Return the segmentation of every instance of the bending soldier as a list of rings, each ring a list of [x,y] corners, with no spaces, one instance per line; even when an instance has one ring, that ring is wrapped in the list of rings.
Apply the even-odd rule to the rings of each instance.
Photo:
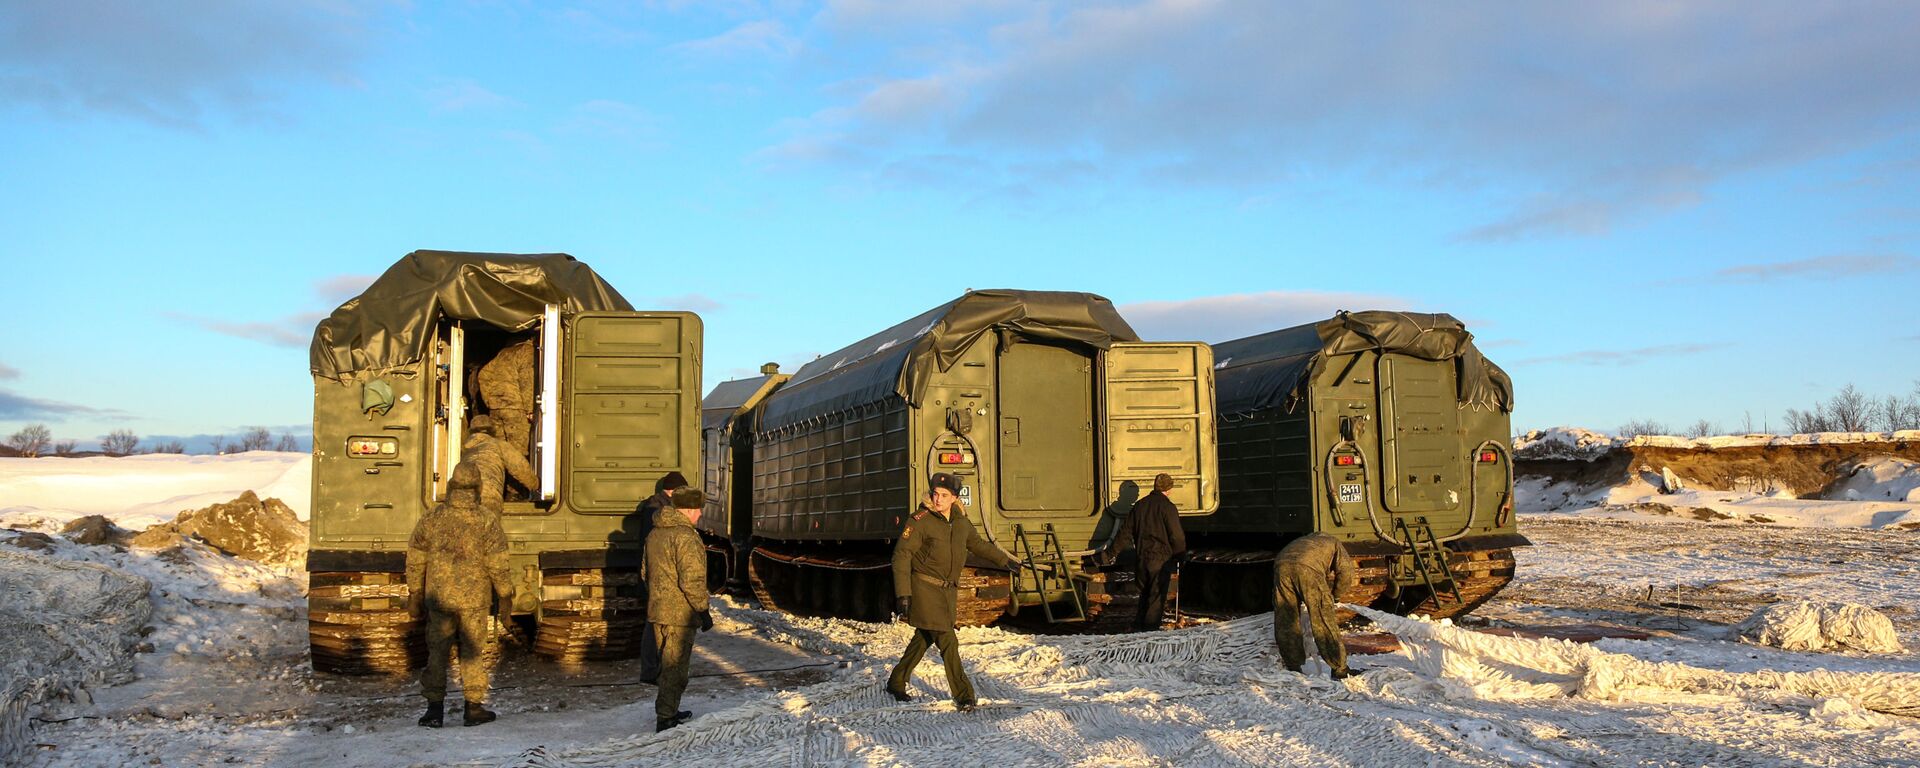
[[[952,475],[939,472],[931,477],[927,500],[911,515],[894,549],[892,564],[897,612],[905,616],[916,631],[887,684],[887,691],[898,701],[909,701],[907,686],[914,670],[930,646],[937,646],[942,657],[951,695],[957,708],[964,712],[976,706],[975,693],[962,665],[955,631],[959,585],[968,553],[1006,566],[1010,571],[1019,565],[1015,558],[979,536],[963,509],[955,504],[960,486]]]
[[[1274,637],[1284,665],[1290,671],[1300,672],[1306,659],[1299,624],[1299,613],[1302,606],[1307,610],[1313,636],[1320,655],[1332,667],[1331,678],[1339,680],[1352,674],[1347,665],[1345,649],[1340,636],[1334,606],[1335,597],[1352,589],[1357,583],[1355,564],[1338,539],[1328,534],[1314,533],[1295,539],[1278,552],[1274,567]]]
[[[694,526],[706,501],[703,491],[684,487],[672,495],[673,508],[661,511],[647,540],[643,575],[649,587],[648,618],[661,656],[656,705],[656,733],[685,723],[693,713],[677,709],[687,686],[694,630],[705,631],[713,628],[706,585],[706,548]]]
[[[1176,485],[1171,475],[1162,472],[1154,477],[1152,492],[1135,503],[1118,533],[1103,553],[1103,560],[1110,563],[1129,546],[1137,552],[1136,578],[1141,592],[1135,622],[1136,630],[1152,630],[1160,628],[1174,563],[1185,557],[1186,543],[1178,509],[1166,494]]]
[[[509,476],[517,483],[529,491],[537,486],[537,476],[525,457],[507,448],[496,435],[501,423],[484,414],[470,418],[468,436],[462,445],[462,462],[472,462],[480,473],[481,483],[479,493],[482,505],[491,508],[498,514],[504,505],[506,480]]]
[[[688,485],[683,475],[677,471],[670,471],[657,482],[655,494],[642,501],[637,508],[637,532],[644,545],[655,525],[656,520],[661,511],[674,509],[671,494]],[[660,673],[661,657],[653,632],[649,631],[641,633],[640,659],[641,663],[640,681],[647,684],[657,684]]]
[[[514,592],[510,579],[507,541],[498,516],[480,505],[481,473],[473,462],[461,461],[449,476],[447,499],[421,518],[411,534],[407,559],[408,609],[415,619],[425,619],[428,655],[421,686],[429,707],[418,723],[424,727],[442,727],[450,654],[457,642],[465,703],[463,725],[474,726],[495,720],[495,714],[486,709],[490,672],[484,653],[492,639],[488,631],[489,603],[497,604],[502,627],[506,624]]]
[[[535,391],[536,356],[534,343],[530,340],[523,340],[504,348],[479,369],[477,381],[480,397],[497,423],[498,430],[496,434],[513,453],[518,453],[523,460],[530,454],[529,434]]]

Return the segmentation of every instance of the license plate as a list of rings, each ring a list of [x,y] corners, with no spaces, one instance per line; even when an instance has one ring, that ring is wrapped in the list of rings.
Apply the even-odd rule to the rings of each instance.
[[[1360,503],[1362,500],[1362,485],[1357,483],[1351,484],[1340,484],[1338,487],[1338,498],[1341,503]]]

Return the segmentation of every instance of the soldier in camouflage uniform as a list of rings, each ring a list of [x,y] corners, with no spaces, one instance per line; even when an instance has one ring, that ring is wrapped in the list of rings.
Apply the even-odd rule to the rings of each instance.
[[[513,453],[518,453],[523,461],[530,455],[529,433],[535,394],[536,350],[532,340],[524,340],[506,347],[480,368],[477,377],[477,386],[481,399],[496,422],[496,434]]]
[[[482,504],[498,512],[504,503],[507,476],[529,491],[537,486],[538,478],[532,467],[523,456],[511,450],[496,436],[501,422],[483,414],[470,418],[468,437],[462,445],[462,461],[474,463],[481,476],[480,498]]]
[[[898,665],[893,669],[886,689],[897,701],[910,701],[907,687],[914,669],[930,646],[937,646],[942,657],[951,695],[958,709],[965,711],[975,707],[975,693],[963,667],[955,632],[959,584],[968,554],[1015,569],[1017,560],[980,536],[957,502],[959,482],[948,473],[936,473],[931,479],[927,501],[909,517],[893,552],[892,567],[897,609],[916,630]]]
[[[1274,634],[1283,663],[1288,670],[1300,672],[1306,659],[1299,624],[1299,612],[1303,604],[1308,612],[1313,636],[1320,655],[1332,667],[1332,679],[1342,679],[1352,674],[1347,665],[1346,654],[1339,632],[1334,605],[1335,597],[1352,589],[1357,583],[1355,564],[1338,539],[1325,533],[1314,533],[1295,539],[1278,552],[1274,567]]]
[[[480,505],[481,471],[472,461],[461,461],[450,474],[446,502],[438,505],[419,520],[411,535],[406,562],[410,613],[426,622],[428,661],[422,676],[422,689],[429,706],[419,725],[438,728],[443,724],[449,652],[458,644],[465,707],[463,725],[472,726],[495,720],[494,713],[486,709],[490,673],[483,655],[490,641],[488,626],[490,603],[498,605],[503,626],[512,602],[507,540],[498,515]]]
[[[656,733],[680,725],[691,717],[693,713],[677,709],[687,686],[694,630],[709,631],[713,625],[708,605],[706,548],[694,526],[706,502],[703,491],[685,486],[672,494],[672,508],[661,510],[646,541],[643,576],[648,586],[648,618],[661,656],[656,705]]]

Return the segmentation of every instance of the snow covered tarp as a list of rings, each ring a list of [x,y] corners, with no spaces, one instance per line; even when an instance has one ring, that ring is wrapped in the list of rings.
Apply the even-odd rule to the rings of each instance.
[[[1330,319],[1213,345],[1217,370],[1234,370],[1234,375],[1217,375],[1217,406],[1222,413],[1251,411],[1278,405],[1298,396],[1329,358],[1365,351],[1396,354],[1432,361],[1455,361],[1458,402],[1468,405],[1512,412],[1514,392],[1510,376],[1482,355],[1463,323],[1450,315],[1386,311],[1341,312]]]
[[[992,331],[1040,340],[1063,341],[1105,349],[1114,343],[1140,340],[1107,298],[1087,293],[998,289],[973,291],[800,367],[778,396],[767,404],[762,428],[770,429],[895,397],[918,405],[935,372],[948,370],[973,343]]]
[[[28,746],[30,734],[28,719],[34,706],[49,697],[73,694],[88,685],[123,682],[133,669],[135,645],[150,616],[149,581],[105,566],[73,562],[19,551],[0,543],[0,762],[9,762]]]
[[[1777,604],[1760,609],[1737,628],[1743,640],[1790,650],[1808,651],[1847,650],[1875,653],[1899,653],[1904,651],[1891,620],[1884,614],[1870,607],[1856,604],[1803,600]]]
[[[498,254],[419,250],[405,256],[358,296],[342,304],[317,325],[310,348],[310,369],[314,376],[343,382],[362,372],[376,373],[417,363],[424,358],[435,336],[436,324],[444,318],[481,321],[508,331],[525,330],[542,317],[546,305],[558,305],[566,312],[593,311],[631,311],[631,305],[588,266],[565,254]]]

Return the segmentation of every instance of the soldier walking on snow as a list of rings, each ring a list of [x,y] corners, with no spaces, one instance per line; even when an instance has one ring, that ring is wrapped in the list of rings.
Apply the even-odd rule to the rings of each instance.
[[[524,461],[530,454],[530,426],[535,393],[536,351],[532,340],[523,340],[504,348],[480,368],[477,377],[478,390],[482,400],[497,423],[497,437]]]
[[[1308,614],[1313,636],[1320,655],[1332,667],[1331,678],[1339,680],[1352,674],[1347,665],[1346,654],[1339,632],[1334,605],[1335,597],[1353,588],[1357,582],[1355,564],[1338,539],[1325,533],[1314,533],[1295,539],[1279,551],[1274,564],[1274,630],[1276,643],[1284,665],[1290,671],[1300,672],[1306,659],[1299,624],[1299,611],[1304,604]]]
[[[691,718],[692,712],[677,709],[687,686],[694,630],[709,631],[713,625],[708,603],[706,548],[694,526],[706,501],[703,491],[684,487],[672,495],[673,508],[662,510],[647,538],[643,577],[648,585],[648,617],[661,658],[656,704],[656,733],[677,726]]]
[[[1175,486],[1174,478],[1165,472],[1154,477],[1152,492],[1135,503],[1118,533],[1103,553],[1102,559],[1109,564],[1129,546],[1137,552],[1136,580],[1141,592],[1134,627],[1142,631],[1159,629],[1163,621],[1165,604],[1174,565],[1186,556],[1186,542],[1177,507],[1165,494]]]
[[[507,542],[498,515],[480,504],[481,473],[473,462],[463,460],[453,469],[448,482],[447,500],[420,518],[411,535],[407,557],[408,608],[413,617],[425,620],[428,656],[421,687],[429,706],[418,722],[422,727],[442,727],[450,654],[457,642],[465,703],[463,725],[472,726],[494,721],[496,714],[486,709],[490,671],[483,653],[490,642],[488,623],[490,602],[498,606],[502,627],[506,624],[514,592],[510,579]]]
[[[972,710],[976,703],[975,693],[962,665],[955,628],[957,616],[958,586],[969,553],[985,560],[1004,564],[1011,571],[1019,566],[1017,559],[981,537],[956,502],[960,486],[951,474],[937,473],[931,477],[927,500],[911,515],[894,549],[892,564],[897,610],[917,630],[897,666],[893,669],[886,689],[897,701],[911,700],[906,688],[914,670],[930,646],[936,646],[942,658],[952,698],[960,711]]]

